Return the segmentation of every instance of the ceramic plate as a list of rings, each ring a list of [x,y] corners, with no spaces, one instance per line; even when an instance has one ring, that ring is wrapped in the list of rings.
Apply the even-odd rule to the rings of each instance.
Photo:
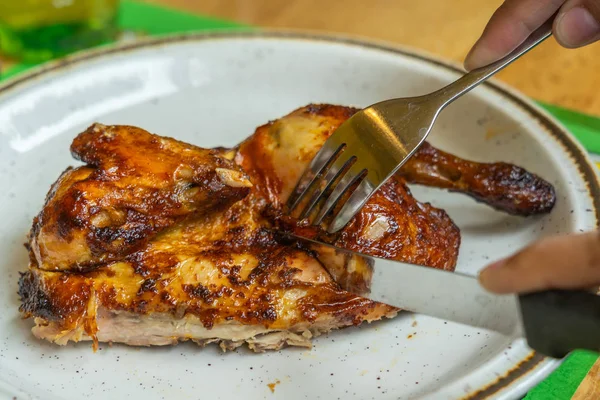
[[[530,351],[522,341],[512,342],[500,335],[406,312],[389,321],[343,330],[316,339],[312,350],[289,349],[257,355],[244,350],[222,354],[216,347],[200,348],[188,343],[166,348],[136,348],[103,345],[95,354],[88,343],[61,347],[37,340],[30,334],[32,320],[22,320],[18,313],[17,283],[19,271],[27,268],[27,254],[23,245],[33,217],[39,210],[49,186],[67,166],[76,164],[68,152],[71,139],[94,121],[106,124],[129,124],[205,147],[235,145],[262,124],[312,102],[365,106],[382,99],[423,94],[457,78],[461,72],[455,67],[413,51],[354,40],[297,33],[238,33],[169,37],[95,51],[49,65],[0,86],[0,266],[4,278],[0,283],[0,380],[5,398],[78,399],[91,394],[95,399],[271,399],[395,399],[518,398],[543,378],[559,364]],[[594,171],[583,150],[551,117],[513,91],[496,84],[485,84],[444,110],[430,138],[440,148],[472,160],[513,162],[541,175],[556,186],[558,202],[551,215],[533,218],[517,218],[495,211],[464,196],[415,186],[414,196],[446,210],[462,231],[462,245],[457,270],[474,274],[488,261],[505,256],[531,241],[551,234],[588,230],[597,226],[600,212],[600,189]]]

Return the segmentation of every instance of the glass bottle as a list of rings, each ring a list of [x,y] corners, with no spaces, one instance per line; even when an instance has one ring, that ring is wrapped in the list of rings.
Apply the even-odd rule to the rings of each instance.
[[[65,55],[74,51],[106,43],[115,39],[118,33],[117,24],[118,4],[119,0],[0,0],[0,54],[26,62],[39,62]]]

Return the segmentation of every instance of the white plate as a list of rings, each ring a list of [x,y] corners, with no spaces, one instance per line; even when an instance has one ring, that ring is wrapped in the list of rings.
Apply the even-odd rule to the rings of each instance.
[[[460,397],[509,399],[521,396],[559,364],[530,352],[522,342],[511,343],[500,335],[406,313],[393,320],[359,328],[350,328],[316,339],[312,351],[292,349],[257,355],[244,350],[223,354],[213,347],[203,349],[187,344],[164,348],[134,348],[103,345],[95,355],[88,343],[61,347],[34,339],[30,333],[31,321],[19,319],[17,291],[18,271],[27,268],[27,254],[22,245],[34,215],[39,211],[49,186],[66,166],[75,164],[69,153],[71,138],[94,121],[110,124],[129,124],[203,146],[234,145],[260,125],[308,103],[321,102],[363,106],[382,99],[420,94],[437,88],[459,76],[456,68],[414,52],[351,40],[294,33],[239,33],[174,37],[87,53],[46,67],[0,86],[0,266],[4,277],[0,284],[0,379],[7,398],[78,399],[91,394],[96,399],[158,399],[239,398],[332,399],[403,398],[455,399]],[[486,84],[449,107],[437,124],[430,140],[445,150],[470,159],[511,161],[543,176],[557,187],[558,202],[551,215],[527,219],[507,216],[462,196],[432,189],[414,188],[414,196],[447,210],[462,231],[463,241],[457,270],[474,273],[490,260],[509,254],[534,239],[551,234],[592,229],[598,223],[600,191],[593,169],[581,148],[550,117],[517,94],[498,85]],[[278,382],[273,393],[266,385]]]

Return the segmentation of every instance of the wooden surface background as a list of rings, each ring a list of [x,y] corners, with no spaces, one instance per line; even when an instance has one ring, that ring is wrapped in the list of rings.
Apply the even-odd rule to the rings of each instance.
[[[501,0],[288,0],[144,0],[204,14],[239,21],[258,26],[281,28],[297,28],[351,34],[416,47],[461,63],[469,49],[483,29],[489,17],[502,2]],[[499,74],[499,78],[533,98],[595,115],[600,116],[600,43],[576,50],[563,49],[551,38]]]

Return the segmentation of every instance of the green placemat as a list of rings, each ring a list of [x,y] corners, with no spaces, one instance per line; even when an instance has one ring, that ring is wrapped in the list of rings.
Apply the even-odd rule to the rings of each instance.
[[[120,24],[123,29],[140,34],[156,35],[190,31],[224,29],[251,29],[251,27],[233,22],[207,17],[190,14],[158,6],[127,0],[123,0],[121,5]],[[525,400],[557,400],[570,399],[573,394],[597,358],[596,354],[584,352],[575,352],[564,361],[561,366],[527,395]],[[539,103],[566,126],[574,136],[578,138],[589,151],[600,154],[600,119],[547,104]],[[20,64],[3,73],[0,79],[4,79],[24,71],[35,65],[29,64]]]
[[[586,375],[598,358],[597,354],[583,351],[579,351],[572,354],[566,358],[559,368],[554,371],[551,375],[528,393],[524,400],[567,400],[571,398]]]
[[[600,154],[600,118],[584,114],[545,103],[541,102],[537,102],[540,105],[552,114],[565,125],[565,126],[584,146],[590,153]]]

